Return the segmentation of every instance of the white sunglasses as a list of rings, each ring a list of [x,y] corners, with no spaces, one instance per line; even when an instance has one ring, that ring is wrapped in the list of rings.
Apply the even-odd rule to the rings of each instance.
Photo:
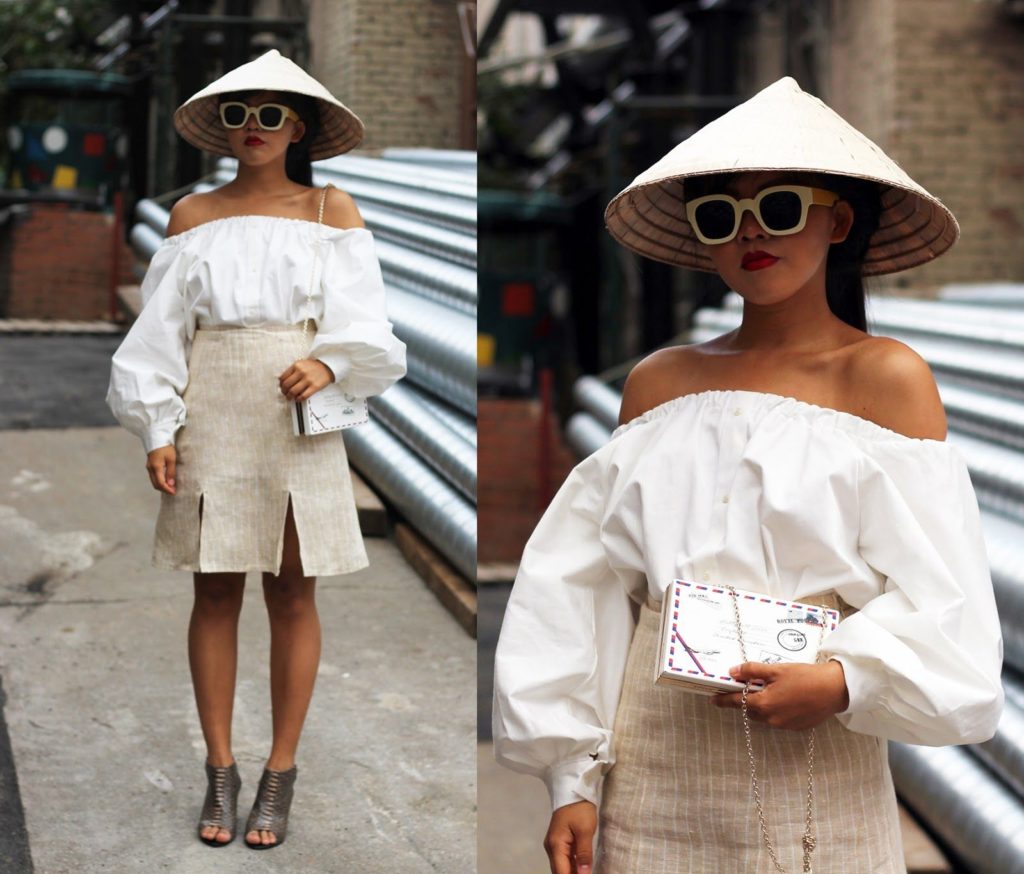
[[[688,201],[685,206],[686,216],[698,239],[706,245],[718,245],[732,240],[738,232],[743,214],[748,208],[766,232],[774,236],[781,236],[799,233],[805,226],[810,206],[815,205],[831,206],[840,199],[836,193],[816,187],[791,184],[783,184],[765,188],[752,198],[737,199],[723,193],[704,196]]]
[[[238,129],[246,125],[250,116],[254,114],[261,129],[274,131],[281,129],[286,119],[290,118],[294,121],[300,121],[299,116],[290,108],[284,105],[276,103],[265,103],[258,106],[250,106],[242,102],[234,101],[227,101],[219,105],[219,114],[224,127],[230,129]]]

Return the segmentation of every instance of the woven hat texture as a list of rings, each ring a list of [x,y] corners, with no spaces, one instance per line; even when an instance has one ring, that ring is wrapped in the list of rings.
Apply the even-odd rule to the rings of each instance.
[[[877,182],[880,186],[882,210],[878,229],[871,238],[862,271],[865,276],[897,272],[930,261],[948,249],[959,237],[959,226],[951,211],[910,177],[874,143],[817,98],[804,92],[792,77],[784,77],[697,131],[639,176],[610,202],[605,211],[606,228],[622,245],[655,260],[699,270],[715,270],[686,219],[684,205],[686,197],[685,182],[690,177],[722,173],[774,170],[834,174]]]
[[[298,93],[316,98],[319,108],[321,129],[310,145],[310,160],[316,161],[346,152],[358,145],[364,134],[364,126],[358,117],[338,100],[319,82],[274,48],[259,57],[228,72],[192,96],[176,110],[173,119],[175,127],[181,136],[197,148],[217,154],[233,156],[218,111],[218,96],[234,91],[267,90]]]

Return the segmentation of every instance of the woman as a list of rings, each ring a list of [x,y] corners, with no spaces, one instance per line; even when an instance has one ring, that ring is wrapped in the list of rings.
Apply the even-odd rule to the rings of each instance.
[[[715,270],[744,300],[741,327],[706,343],[657,351],[634,368],[625,384],[619,426],[608,444],[575,467],[528,542],[505,617],[496,657],[495,748],[500,762],[546,779],[554,810],[545,844],[554,874],[590,874],[598,822],[600,874],[809,871],[905,872],[886,739],[934,745],[982,742],[994,734],[1001,707],[1001,641],[977,508],[964,462],[945,441],[946,419],[928,366],[905,345],[865,333],[862,275],[892,272],[931,260],[953,245],[959,231],[951,213],[860,133],[786,77],[701,130],[636,179],[605,211],[609,230],[624,245],[648,257],[696,269]],[[710,699],[653,683],[662,595],[674,579],[726,585],[837,608],[845,618],[823,644],[824,658],[812,665],[744,663],[730,673],[747,688]]]
[[[247,570],[261,572],[271,631],[270,660],[273,742],[246,827],[245,843],[258,850],[283,844],[296,774],[295,754],[320,659],[320,631],[315,602],[315,576],[353,572],[366,566],[342,437],[336,433],[307,437],[293,436],[290,404],[307,399],[334,381],[359,398],[381,392],[405,373],[405,348],[386,319],[383,285],[372,239],[349,195],[312,188],[311,161],[348,151],[362,139],[363,123],[316,81],[274,49],[214,81],[175,111],[175,126],[196,147],[238,158],[236,179],[213,192],[184,196],[172,209],[165,240],[152,259],[142,287],[144,308],[114,356],[108,402],[120,422],[144,441],[151,484],[162,493],[153,557],[156,567],[193,571],[195,600],[188,635],[190,665],[206,747],[208,787],[199,825],[199,838],[215,848],[233,841],[240,779],[231,749],[231,721],[237,658],[237,628]],[[317,324],[311,344],[302,325],[307,318]]]

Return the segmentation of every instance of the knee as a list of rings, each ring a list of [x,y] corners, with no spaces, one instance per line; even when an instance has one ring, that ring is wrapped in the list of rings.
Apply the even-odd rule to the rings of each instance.
[[[313,580],[296,576],[288,576],[283,573],[277,577],[267,576],[264,582],[264,596],[271,621],[293,622],[307,618],[316,614],[315,598]]]
[[[240,582],[234,579],[225,579],[222,575],[204,574],[197,576],[195,587],[195,609],[205,615],[230,617],[237,616],[241,609],[244,586],[244,579]]]

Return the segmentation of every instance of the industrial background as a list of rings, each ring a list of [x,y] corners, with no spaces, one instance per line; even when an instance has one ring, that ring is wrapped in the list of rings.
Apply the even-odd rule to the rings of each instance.
[[[880,145],[917,180],[952,208],[963,234],[951,253],[926,267],[870,281],[871,330],[907,341],[928,360],[938,380],[953,441],[966,456],[982,508],[1006,647],[1007,711],[995,740],[977,747],[930,749],[893,745],[891,759],[903,808],[910,871],[1024,871],[1024,710],[1024,627],[1024,330],[1024,165],[1019,144],[1024,136],[1024,4],[1011,0],[704,0],[697,2],[590,0],[488,0],[480,3],[479,92],[480,226],[479,576],[480,860],[493,872],[547,871],[541,843],[549,815],[543,784],[494,766],[489,743],[493,648],[511,581],[528,535],[573,463],[605,443],[616,421],[622,381],[638,358],[663,345],[704,341],[737,325],[737,302],[716,276],[670,268],[624,251],[603,229],[602,211],[612,196],[689,134],[783,75],[792,75]]]

